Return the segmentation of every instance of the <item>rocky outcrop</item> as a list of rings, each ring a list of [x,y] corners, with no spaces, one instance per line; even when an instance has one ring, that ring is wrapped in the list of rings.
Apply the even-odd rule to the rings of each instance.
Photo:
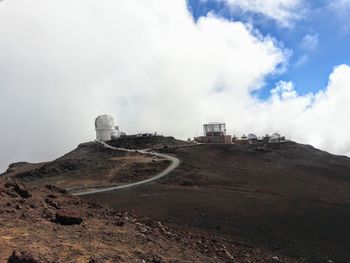
[[[57,209],[60,209],[61,207],[61,206],[58,201],[53,200],[50,198],[46,198],[45,201],[47,204]]]
[[[39,255],[37,255],[33,254],[35,253],[24,251],[13,251],[12,255],[9,257],[7,263],[46,263],[53,262],[45,258],[44,257]]]
[[[53,222],[63,225],[79,225],[81,224],[83,220],[79,213],[71,211],[59,211],[61,212],[57,212],[54,219],[53,218]]]
[[[5,187],[10,189],[12,190],[22,197],[25,198],[31,197],[31,195],[28,189],[23,185],[17,182],[9,181],[5,184]]]

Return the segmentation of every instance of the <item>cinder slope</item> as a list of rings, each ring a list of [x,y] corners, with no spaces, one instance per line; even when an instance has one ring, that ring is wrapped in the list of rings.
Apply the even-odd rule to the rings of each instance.
[[[176,170],[160,181],[129,189],[85,196],[85,200],[97,202],[120,211],[128,211],[140,217],[149,216],[152,220],[147,221],[151,226],[157,219],[172,227],[177,234],[176,241],[182,240],[179,245],[182,249],[184,245],[197,253],[187,262],[218,262],[222,261],[227,262],[269,262],[278,259],[287,262],[292,258],[299,262],[350,262],[350,227],[350,158],[332,155],[309,146],[290,142],[273,147],[268,151],[261,151],[249,146],[225,145],[196,145],[182,148],[183,142],[166,139],[163,144],[156,138],[128,138],[127,143],[114,146],[133,148],[157,148],[161,151],[176,155],[182,162]],[[124,166],[130,180],[138,180],[153,173],[156,169],[162,169],[161,163],[151,163],[145,170],[132,168],[137,154],[129,154],[105,148],[95,144],[85,144],[53,162],[32,165],[25,163],[11,166],[6,176],[21,178],[31,185],[41,185],[52,180],[65,188],[72,181],[56,180],[60,178],[80,181],[89,178],[105,181],[107,172]],[[2,195],[13,199],[10,204],[4,203],[3,215],[10,213],[6,219],[19,217],[9,225],[4,224],[12,229],[21,228],[21,218],[12,213],[18,212],[16,208],[11,206],[22,202],[5,189]],[[94,208],[78,199],[65,195],[63,203],[77,202],[67,208],[88,213]],[[39,201],[39,210],[44,211],[48,206],[54,214],[55,204],[44,199],[45,190],[38,189],[44,193],[41,198],[34,200],[34,207]],[[168,249],[167,245],[162,246],[146,238],[146,243],[156,244],[163,261],[157,262],[173,262],[163,252]],[[103,232],[95,245],[106,242],[111,245],[120,244],[108,239],[108,232]],[[113,217],[107,216],[105,221],[99,221],[92,235],[98,236],[98,229],[103,225],[109,225]],[[72,239],[76,233],[88,240],[79,229],[72,228]],[[52,231],[52,225],[36,237]],[[50,234],[44,242],[49,242],[56,237]],[[225,245],[226,249],[218,249],[216,242]],[[28,232],[31,220],[25,222]],[[205,239],[197,240],[197,233]],[[84,243],[83,239],[77,239],[78,244]],[[181,262],[185,262],[185,256],[181,259],[175,257]],[[206,236],[216,236],[213,241]],[[71,254],[70,260],[79,255]],[[158,232],[154,232],[154,238],[158,238]],[[83,247],[89,251],[95,247]],[[119,219],[126,214],[118,214]],[[115,177],[116,181],[124,178]],[[128,251],[133,248],[124,248]]]
[[[152,176],[163,170],[169,165],[168,161],[161,158],[155,158],[150,155],[120,151],[109,149],[95,142],[80,144],[77,148],[63,156],[51,162],[38,164],[20,163],[11,165],[5,175],[20,179],[28,184],[37,185],[52,184],[65,189],[82,189],[88,187],[116,185],[126,183],[138,181]]]
[[[121,213],[112,209],[105,209],[95,204],[86,202],[77,197],[73,197],[58,188],[50,186],[35,188],[25,186],[18,182],[2,177],[0,181],[0,262],[28,262],[35,263],[58,262],[109,262],[113,263],[122,262],[156,262],[160,263],[191,262],[244,262],[272,262],[274,255],[247,246],[230,243],[220,237],[199,235],[194,232],[190,233],[173,230],[161,223],[145,218],[136,217],[127,213]],[[297,262],[282,257],[279,262]]]
[[[337,262],[350,262],[350,230],[349,226],[350,218],[350,158],[332,155],[309,146],[290,142],[266,152],[254,150],[249,146],[225,145],[198,145],[193,147],[171,148],[162,150],[172,153],[182,160],[180,167],[167,177],[156,183],[130,190],[90,196],[85,198],[114,208],[131,211],[138,215],[144,215],[170,223],[175,227],[183,229],[200,229],[209,233],[214,233],[257,246],[261,246],[309,262],[326,262],[330,260]]]

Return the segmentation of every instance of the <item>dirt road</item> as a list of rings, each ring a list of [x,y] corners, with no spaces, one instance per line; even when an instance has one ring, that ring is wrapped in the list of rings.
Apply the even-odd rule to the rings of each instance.
[[[170,166],[160,173],[150,178],[140,181],[123,185],[99,189],[91,189],[78,192],[72,193],[72,195],[79,196],[87,195],[105,192],[121,189],[129,188],[140,185],[148,183],[159,179],[165,176],[171,172],[178,167],[180,163],[179,159],[173,156],[165,154],[153,152],[150,152],[149,149],[138,150],[134,150],[122,148],[118,148],[111,146],[106,143],[102,142],[99,142],[107,148],[113,149],[121,151],[134,152],[136,152],[144,154],[152,154],[159,157],[169,160],[171,162]]]

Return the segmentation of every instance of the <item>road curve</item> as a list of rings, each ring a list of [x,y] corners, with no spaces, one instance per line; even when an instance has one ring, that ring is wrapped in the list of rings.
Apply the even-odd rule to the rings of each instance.
[[[161,157],[170,161],[172,163],[167,168],[160,173],[150,178],[140,181],[123,185],[99,189],[92,189],[74,193],[71,194],[75,196],[80,196],[93,194],[111,191],[121,189],[129,188],[140,185],[148,183],[159,179],[165,176],[178,167],[180,163],[180,160],[176,157],[165,154],[154,152],[149,152],[148,149],[140,150],[133,150],[122,148],[117,148],[109,145],[103,142],[98,142],[102,144],[107,148],[123,151],[132,152],[138,152],[144,154],[153,154],[157,156]]]

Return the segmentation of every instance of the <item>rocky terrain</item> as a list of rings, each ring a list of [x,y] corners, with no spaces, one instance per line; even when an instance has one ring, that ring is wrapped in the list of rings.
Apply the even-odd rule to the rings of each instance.
[[[240,241],[256,246],[262,246],[306,262],[350,262],[350,230],[349,226],[350,218],[350,158],[332,155],[316,149],[311,146],[288,142],[276,146],[267,151],[258,150],[251,146],[225,145],[198,145],[191,147],[182,147],[161,149],[162,152],[169,152],[182,160],[181,166],[168,176],[155,183],[130,190],[110,193],[102,193],[84,197],[89,200],[118,209],[130,211],[138,215],[148,216],[170,224],[175,228],[186,229],[197,229],[229,238],[235,241]]]
[[[126,183],[138,181],[149,177],[162,171],[169,165],[168,161],[160,158],[155,158],[151,155],[121,151],[106,148],[100,144],[92,142],[88,143],[80,144],[77,148],[63,156],[51,162],[35,164],[22,162],[11,165],[5,174],[20,179],[28,184],[39,185],[50,184],[67,189],[82,189],[88,187],[99,187]]]
[[[87,202],[77,197],[73,197],[62,190],[53,186],[29,187],[7,177],[1,177],[0,182],[0,262],[17,263],[80,262],[138,262],[142,263],[151,262],[155,263],[204,262],[297,262],[291,259],[285,258],[247,245],[229,242],[222,237],[210,236],[197,232],[175,231],[160,222],[143,217],[137,217],[128,213],[107,208],[103,208],[96,204]]]
[[[73,181],[101,180],[109,185],[124,179],[120,172],[109,178],[111,171],[119,171],[121,166],[131,178],[126,180],[137,180],[163,169],[167,164],[160,160],[140,158],[138,153],[128,153],[102,147],[93,143],[83,144],[73,151],[55,161],[39,164],[18,163],[11,165],[0,181],[0,262],[74,262],[294,262],[337,263],[350,262],[350,227],[350,158],[332,155],[309,146],[290,142],[272,145],[263,150],[250,145],[230,145],[202,144],[194,145],[168,137],[155,137],[126,137],[122,141],[108,142],[115,146],[133,149],[154,148],[161,152],[173,155],[181,160],[181,165],[167,176],[155,182],[127,189],[84,196],[84,200],[71,196],[58,188],[44,184],[52,182],[63,187],[71,186]],[[146,170],[134,169],[134,165],[146,165]],[[27,257],[37,258],[34,261],[23,261]]]

